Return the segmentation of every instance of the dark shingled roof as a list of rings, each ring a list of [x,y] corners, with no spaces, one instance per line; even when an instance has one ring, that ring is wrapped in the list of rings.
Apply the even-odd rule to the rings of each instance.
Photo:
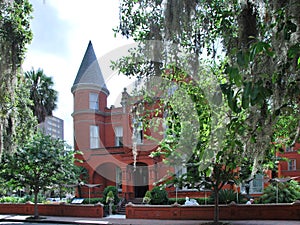
[[[90,40],[86,51],[82,61],[76,77],[74,83],[73,82],[72,92],[80,86],[87,86],[91,85],[95,87],[96,86],[98,86],[100,90],[104,91],[108,96],[109,92],[107,88],[96,56],[91,42]]]

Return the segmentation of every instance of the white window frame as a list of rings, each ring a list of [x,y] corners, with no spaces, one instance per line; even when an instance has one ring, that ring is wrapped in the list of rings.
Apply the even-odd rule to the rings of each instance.
[[[133,134],[136,141],[136,144],[139,145],[143,144],[143,138],[144,134],[143,129],[143,125],[142,121],[138,120],[140,119],[134,119],[133,117],[132,123],[134,128],[133,132],[134,132]]]
[[[116,187],[120,193],[121,190],[122,192],[122,171],[120,167],[116,167]]]
[[[250,180],[249,187],[249,194],[258,194],[263,192],[264,186],[264,175],[260,174],[257,174],[255,178],[251,181]],[[240,187],[240,191],[242,194],[246,194],[246,184],[244,183],[242,183]]]
[[[116,126],[114,130],[115,132],[115,146],[119,147],[122,146],[123,146],[123,127],[121,126],[117,126],[117,128]]]
[[[89,94],[89,109],[95,110],[99,110],[99,97],[97,93],[92,92],[90,93]]]
[[[90,128],[90,148],[93,149],[100,148],[100,140],[99,131],[99,127],[95,125],[91,125]]]
[[[288,164],[288,171],[296,171],[296,159],[289,159]]]
[[[137,140],[137,144],[143,144],[143,134],[144,136],[143,129],[143,124],[140,120],[140,122],[138,122],[137,130],[138,128],[137,133],[137,138],[136,136]]]
[[[258,193],[262,193],[264,188],[264,175],[260,174],[257,174],[255,178],[250,182],[250,192],[251,194]]]

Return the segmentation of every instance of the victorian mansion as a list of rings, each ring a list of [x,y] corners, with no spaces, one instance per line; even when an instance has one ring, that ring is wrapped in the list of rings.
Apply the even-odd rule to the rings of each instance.
[[[86,184],[82,186],[81,197],[102,197],[103,190],[108,186],[117,186],[120,196],[128,199],[144,197],[146,191],[152,189],[157,182],[176,171],[176,174],[184,173],[186,168],[173,168],[163,163],[161,158],[149,156],[152,151],[156,150],[157,144],[150,140],[144,137],[147,135],[160,139],[159,132],[152,132],[149,130],[142,130],[143,125],[133,124],[138,122],[131,115],[134,99],[124,87],[122,94],[120,107],[107,107],[107,99],[109,95],[109,91],[107,87],[91,42],[89,42],[88,46],[71,89],[74,101],[73,121],[74,137],[74,148],[84,154],[77,156],[84,162],[81,164],[85,169],[84,179]],[[292,151],[288,151],[285,156],[291,159],[289,162],[281,162],[279,166],[278,176],[300,176],[300,158],[296,151],[300,148],[298,144]],[[250,194],[261,194],[265,185],[266,179],[265,175],[257,175],[255,179],[250,183]],[[178,197],[193,196],[199,197],[204,194],[194,190],[181,189],[178,193]],[[169,190],[169,196],[174,196],[174,188]],[[241,185],[239,191],[243,192],[243,188]],[[134,126],[138,130],[133,131]],[[136,140],[134,144],[132,140]]]
[[[82,196],[83,197],[100,197],[105,187],[113,185],[117,187],[121,196],[127,198],[137,198],[144,197],[145,192],[152,189],[154,183],[166,175],[172,169],[162,163],[162,159],[149,157],[149,154],[156,149],[156,144],[144,138],[144,132],[141,128],[135,133],[137,142],[134,149],[137,155],[132,152],[132,138],[133,132],[131,123],[133,121],[130,115],[131,107],[129,101],[131,97],[127,92],[125,88],[122,93],[121,107],[107,107],[107,100],[109,93],[91,42],[90,41],[82,61],[75,80],[71,89],[74,99],[74,110],[73,114],[74,132],[74,146],[76,150],[80,150],[84,155],[80,156],[83,162],[82,166],[86,169],[86,181],[89,185],[83,187]]]

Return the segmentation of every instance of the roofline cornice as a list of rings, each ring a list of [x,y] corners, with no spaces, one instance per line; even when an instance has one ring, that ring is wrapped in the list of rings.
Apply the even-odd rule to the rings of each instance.
[[[73,95],[76,91],[81,90],[91,90],[100,91],[107,95],[107,97],[110,93],[108,89],[106,88],[104,88],[96,84],[86,83],[79,83],[81,84],[76,84],[72,86],[71,91]]]

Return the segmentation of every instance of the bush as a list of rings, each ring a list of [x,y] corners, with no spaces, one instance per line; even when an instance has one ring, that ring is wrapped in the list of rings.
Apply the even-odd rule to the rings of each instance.
[[[244,197],[239,193],[237,193],[230,189],[223,189],[219,191],[219,203],[222,204],[228,204],[232,202],[233,201],[237,203]],[[212,194],[210,196],[209,203],[213,203],[215,198],[214,192],[212,192]],[[238,195],[238,200],[237,198]]]
[[[278,187],[276,183],[273,183],[269,185],[269,186],[264,189],[264,194],[260,197],[260,201],[263,203],[276,203],[277,201],[277,186],[278,188],[278,203],[291,203],[295,201],[300,198],[300,187],[296,181],[291,180],[290,182],[278,183]]]
[[[145,204],[149,204],[152,199],[152,196],[150,191],[146,191],[145,195],[143,199],[143,203]]]
[[[151,197],[152,195],[151,204],[154,205],[167,205],[169,203],[166,190],[160,187],[157,186],[155,187],[151,190]]]
[[[100,203],[104,204],[103,199],[101,198],[92,198],[88,199],[90,198],[85,198],[83,202],[81,203],[84,204],[95,204]]]
[[[118,191],[116,187],[114,186],[108,186],[104,189],[103,196],[103,200],[106,204],[106,200],[109,192],[111,191],[113,193],[114,199],[114,205],[117,205],[119,202]]]
[[[5,196],[0,198],[0,203],[25,203],[29,201],[34,202],[34,196],[27,195],[23,197],[11,196]],[[45,197],[43,197],[40,193],[38,196],[38,203],[41,203],[45,201]]]

